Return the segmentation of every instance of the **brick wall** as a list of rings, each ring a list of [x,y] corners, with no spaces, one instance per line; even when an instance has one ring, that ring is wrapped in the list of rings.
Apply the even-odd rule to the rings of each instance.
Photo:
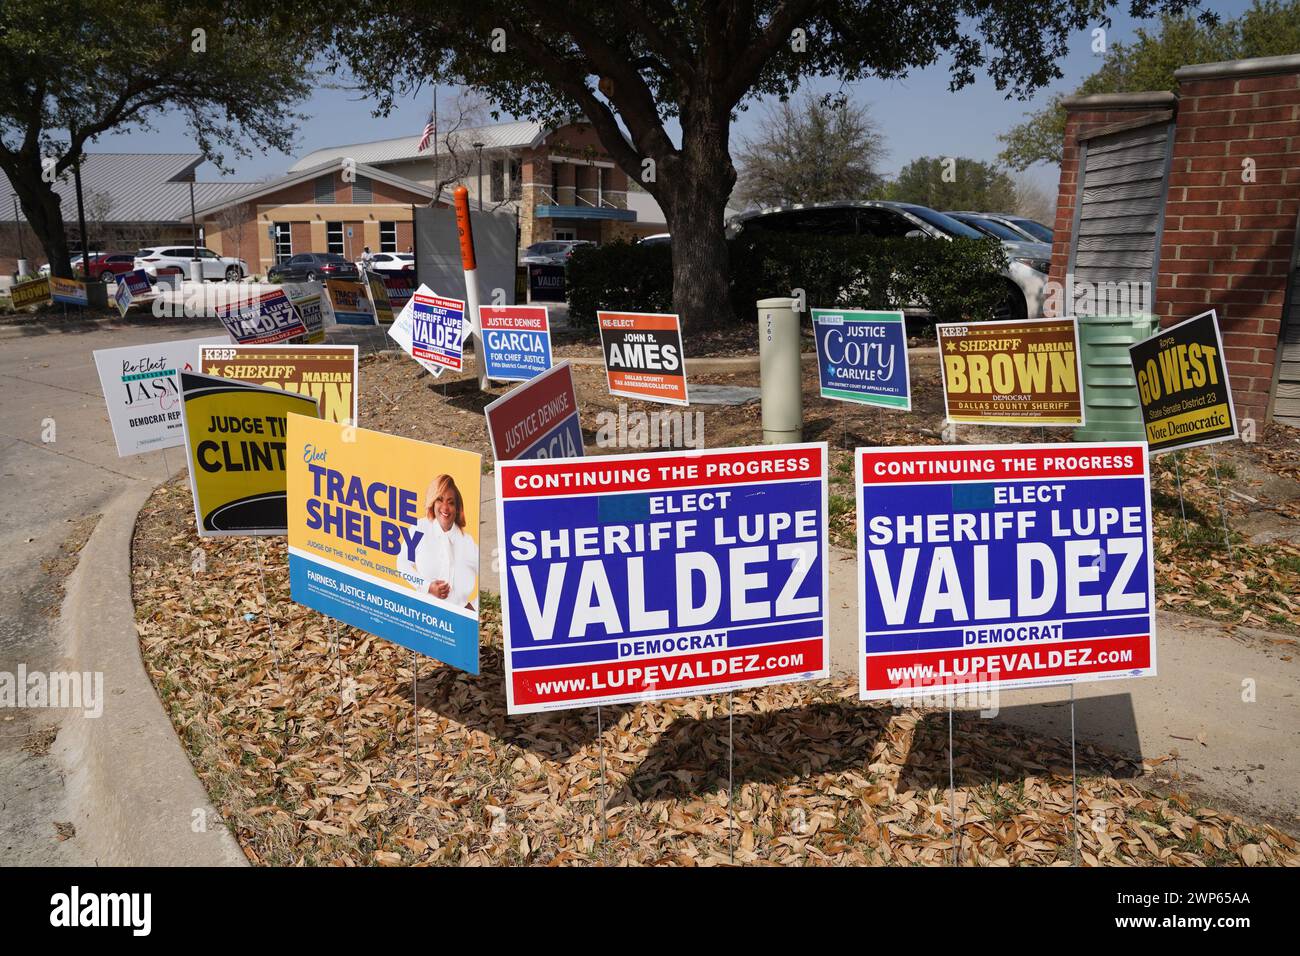
[[[1178,71],[1173,150],[1155,294],[1155,310],[1166,327],[1212,308],[1217,310],[1239,418],[1267,416],[1276,366],[1288,269],[1300,213],[1300,56],[1185,67]],[[1068,261],[1077,185],[1080,135],[1136,118],[1163,94],[1128,94],[1067,99],[1068,117],[1056,216],[1051,279],[1062,283]]]
[[[1263,419],[1268,411],[1276,364],[1287,276],[1300,210],[1300,66],[1297,62],[1289,71],[1254,75],[1196,67],[1179,71],[1179,104],[1155,306],[1165,327],[1212,308],[1217,309],[1238,416]]]

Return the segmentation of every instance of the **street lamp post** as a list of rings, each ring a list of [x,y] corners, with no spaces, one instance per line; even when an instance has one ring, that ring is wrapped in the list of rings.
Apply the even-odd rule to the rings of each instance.
[[[483,209],[483,166],[482,151],[485,145],[483,142],[476,142],[471,145],[476,149],[478,158],[478,209],[481,213]]]
[[[26,274],[27,268],[22,227],[19,216],[19,206],[17,196],[13,195],[13,202],[15,227],[17,234],[19,249],[19,254],[17,274],[22,275]]]
[[[201,279],[201,266],[199,258],[198,237],[198,226],[195,211],[194,182],[192,178],[189,183],[189,195],[191,208],[192,230],[192,240],[193,246],[192,251],[191,280],[194,280],[196,271],[200,272],[199,278]]]

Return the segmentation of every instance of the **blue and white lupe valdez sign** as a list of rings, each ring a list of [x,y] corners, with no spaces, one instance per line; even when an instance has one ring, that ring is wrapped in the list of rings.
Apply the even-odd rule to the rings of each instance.
[[[546,306],[514,305],[510,306],[481,306],[479,310],[481,334],[488,378],[500,381],[526,381],[550,368],[552,359],[548,312]]]
[[[416,361],[437,378],[445,369],[460,371],[463,367],[463,343],[472,330],[466,319],[463,301],[441,296],[422,283],[388,328],[388,334]]]
[[[910,387],[906,326],[903,312],[813,309],[811,313],[817,354],[821,397],[905,410],[911,410]]]
[[[1143,443],[1065,444],[866,448],[856,450],[861,699],[898,699],[947,692],[1053,685],[1156,674],[1154,574],[1147,450]]]
[[[498,461],[496,471],[507,701],[510,714],[686,696],[825,677],[829,669],[826,444],[810,444],[538,461]]]

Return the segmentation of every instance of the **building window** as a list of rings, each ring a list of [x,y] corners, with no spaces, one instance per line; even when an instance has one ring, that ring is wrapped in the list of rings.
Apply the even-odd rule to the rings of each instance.
[[[292,255],[291,224],[287,222],[275,222],[273,226],[274,230],[274,254],[276,263],[282,263],[288,260]]]
[[[373,193],[371,180],[367,177],[361,176],[357,176],[353,186],[352,200],[354,204],[359,203],[368,203],[372,202]]]
[[[397,252],[397,229],[395,221],[380,221],[380,252],[393,253]]]
[[[335,184],[332,176],[324,176],[318,178],[314,181],[315,193],[315,202],[319,204],[333,204],[335,201]]]
[[[342,222],[327,222],[326,226],[327,230],[327,253],[344,254],[344,235]]]
[[[510,160],[510,189],[509,198],[512,200],[520,200],[522,197],[522,178],[523,172],[522,167],[522,163],[518,158]]]

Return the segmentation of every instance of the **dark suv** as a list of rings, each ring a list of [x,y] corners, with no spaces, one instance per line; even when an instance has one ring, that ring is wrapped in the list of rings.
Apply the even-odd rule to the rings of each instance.
[[[328,279],[347,279],[356,280],[360,278],[358,270],[354,263],[348,261],[342,255],[334,253],[302,253],[294,255],[286,261],[272,266],[267,273],[268,281],[312,281]]]

